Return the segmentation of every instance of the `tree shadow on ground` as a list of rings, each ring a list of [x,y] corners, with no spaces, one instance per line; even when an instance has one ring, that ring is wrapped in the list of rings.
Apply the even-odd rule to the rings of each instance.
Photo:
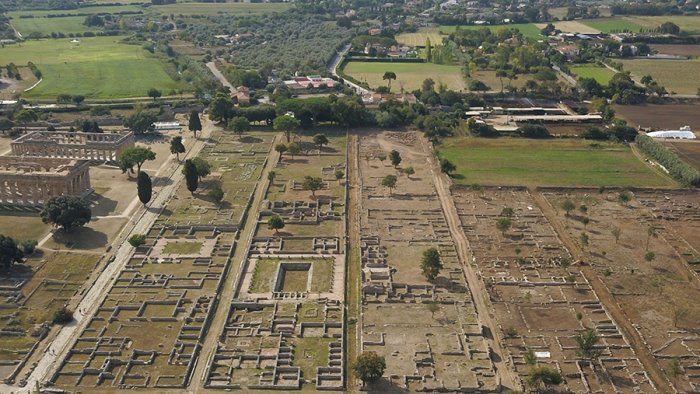
[[[456,173],[458,174],[453,174],[449,175],[449,177],[455,180],[461,180],[465,179],[465,176],[462,174]]]
[[[443,276],[439,276],[432,282],[435,286],[447,289],[451,292],[466,293],[468,289],[463,285]]]
[[[107,235],[88,227],[81,227],[68,231],[61,229],[56,230],[53,236],[54,241],[69,248],[80,249],[93,249],[103,247],[107,245],[108,239]]]
[[[103,195],[99,194],[92,194],[90,197],[92,216],[107,216],[113,213],[118,205],[118,201],[108,198]]]
[[[374,394],[395,393],[408,393],[408,390],[397,386],[393,384],[387,379],[382,377],[381,379],[376,382],[367,384],[365,387],[368,393]]]
[[[239,140],[243,143],[262,143],[264,139],[256,137],[252,136],[244,136]]]
[[[152,184],[155,186],[167,186],[172,184],[173,182],[172,178],[168,177],[154,177],[152,180]]]
[[[295,156],[295,158],[291,158],[291,157],[286,158],[282,161],[281,162],[289,164],[306,164],[308,163],[308,159],[302,158]]]

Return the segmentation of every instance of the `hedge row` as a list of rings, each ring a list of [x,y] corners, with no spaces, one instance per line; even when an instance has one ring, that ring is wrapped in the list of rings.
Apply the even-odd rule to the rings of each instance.
[[[650,137],[641,134],[636,137],[635,141],[640,150],[664,166],[671,176],[683,184],[689,186],[700,187],[700,173],[694,168],[683,161],[674,153]]]

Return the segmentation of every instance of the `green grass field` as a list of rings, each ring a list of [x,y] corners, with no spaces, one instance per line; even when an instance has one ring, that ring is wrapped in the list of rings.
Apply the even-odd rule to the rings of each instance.
[[[503,138],[493,139],[469,138],[448,138],[439,149],[442,156],[457,165],[456,183],[463,184],[546,186],[628,186],[651,187],[676,186],[672,180],[657,174],[638,159],[628,146],[609,143],[598,143],[598,148],[593,147],[593,142],[573,139],[561,140],[536,140]]]
[[[89,31],[98,31],[102,29],[95,27],[88,27],[83,24],[85,17],[81,16],[75,16],[71,17],[45,18],[29,18],[21,19],[17,18],[12,20],[11,23],[24,38],[33,33],[38,33],[42,35],[48,35],[54,32],[60,32],[66,34],[77,33],[81,33]]]
[[[624,66],[624,71],[630,71],[635,79],[639,80],[645,75],[650,75],[660,84],[666,88],[669,93],[673,92],[692,95],[697,94],[700,83],[700,60],[682,60],[635,59],[631,60],[621,60]]]
[[[639,32],[644,26],[633,22],[625,18],[601,18],[599,19],[581,20],[580,22],[588,26],[606,33],[627,31],[632,32]]]
[[[517,28],[525,37],[534,38],[543,38],[540,34],[540,28],[530,23],[523,24],[517,24],[495,25],[488,25],[484,26],[478,25],[446,26],[440,26],[438,29],[441,34],[449,34],[453,32],[458,28],[468,30],[476,30],[486,28],[490,29],[493,32],[506,28]]]
[[[411,91],[420,88],[423,81],[428,78],[432,78],[437,84],[445,83],[449,89],[458,91],[466,89],[464,80],[460,66],[454,65],[439,65],[431,63],[405,63],[383,62],[348,62],[344,69],[345,73],[360,81],[366,82],[373,88],[388,84],[382,77],[386,71],[391,71],[397,74],[397,80],[392,81],[392,90],[398,92],[402,85],[405,91]]]
[[[188,89],[185,84],[173,80],[166,71],[164,62],[157,58],[152,57],[138,45],[128,45],[119,43],[120,37],[81,38],[80,43],[75,44],[66,39],[28,41],[18,45],[13,45],[0,48],[0,58],[7,62],[24,65],[29,61],[34,62],[43,74],[43,81],[34,89],[24,94],[28,98],[54,98],[59,94],[84,95],[88,98],[96,98],[103,99],[133,97],[144,97],[151,86],[160,89],[167,95],[171,90]]]
[[[421,28],[416,32],[398,34],[396,37],[397,42],[405,45],[412,46],[424,46],[426,42],[426,39],[430,38],[432,45],[441,44],[444,36],[439,33],[438,28],[432,27],[428,28]]]
[[[292,6],[288,3],[178,3],[159,6],[151,6],[150,9],[154,12],[167,15],[171,14],[180,15],[206,15],[229,14],[260,14],[285,11]]]
[[[700,15],[694,16],[678,16],[675,15],[671,16],[626,16],[625,19],[630,22],[648,28],[656,28],[665,22],[670,21],[674,23],[680,27],[682,31],[693,34],[700,34]]]
[[[144,8],[138,5],[124,5],[122,6],[103,6],[83,7],[78,9],[58,10],[27,10],[8,12],[7,15],[14,19],[19,19],[19,16],[24,15],[32,15],[36,18],[45,17],[50,14],[52,15],[87,14],[108,14],[122,12],[144,11]]]
[[[570,67],[571,72],[580,78],[592,78],[602,85],[607,85],[611,79],[615,74],[614,72],[607,68],[595,65],[596,64],[584,64],[580,65],[576,65]]]

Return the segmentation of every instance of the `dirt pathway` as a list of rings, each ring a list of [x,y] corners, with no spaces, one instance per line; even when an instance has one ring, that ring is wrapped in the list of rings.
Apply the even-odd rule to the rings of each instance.
[[[215,354],[220,335],[227,321],[231,302],[235,295],[236,284],[241,274],[240,269],[247,256],[249,245],[254,235],[259,210],[269,185],[268,175],[270,171],[274,169],[279,159],[279,153],[271,148],[267,163],[261,174],[259,183],[256,188],[253,200],[249,208],[249,212],[245,221],[242,225],[242,230],[236,243],[235,250],[230,262],[224,281],[223,292],[217,295],[214,316],[208,329],[208,333],[202,346],[202,350],[193,373],[189,388],[191,392],[201,392],[204,388],[210,360]],[[272,146],[280,139],[277,135],[271,145]]]
[[[362,323],[360,311],[361,305],[361,296],[360,292],[361,280],[361,263],[360,240],[362,203],[361,197],[362,187],[359,163],[359,139],[357,134],[351,134],[348,139],[348,168],[347,181],[350,182],[348,199],[349,203],[347,217],[349,230],[347,235],[348,249],[348,265],[346,269],[347,276],[346,289],[346,303],[347,307],[346,332],[347,341],[346,358],[346,365],[350,365],[355,359],[360,350],[360,332]],[[358,380],[353,377],[352,372],[347,370],[347,386],[349,390],[357,389]]]
[[[634,327],[612,295],[591,266],[587,265],[579,265],[580,271],[588,281],[598,297],[625,336],[655,387],[662,392],[674,392],[673,388],[644,342],[640,334]],[[559,218],[555,210],[542,194],[534,190],[530,190],[533,199],[554,229],[562,243],[566,246],[575,260],[588,261],[588,256],[569,235]]]
[[[440,171],[439,166],[433,155],[428,155],[427,161],[431,168],[436,189],[459,258],[462,262],[467,283],[471,292],[479,324],[483,327],[488,327],[492,335],[485,337],[495,356],[492,358],[503,389],[518,391],[522,389],[519,378],[508,361],[507,351],[502,345],[502,340],[500,330],[492,312],[487,290],[470,263],[474,258],[465,235],[462,229],[458,213],[449,189],[449,181]],[[421,136],[421,141],[426,152],[430,152],[429,143]]]
[[[123,267],[130,259],[133,249],[125,240],[132,234],[143,234],[147,233],[170,198],[176,191],[180,181],[184,177],[179,169],[180,163],[172,161],[169,167],[163,172],[168,173],[172,182],[163,186],[155,195],[148,209],[140,208],[134,212],[133,226],[124,228],[112,244],[114,253],[105,257],[106,265],[97,268],[101,271],[75,309],[73,322],[61,328],[51,343],[47,343],[45,353],[38,352],[27,364],[38,363],[30,375],[26,386],[22,389],[9,386],[0,386],[0,392],[28,392],[36,388],[37,383],[49,379],[58,368],[75,341],[90,322],[90,318],[104,298]],[[201,136],[183,158],[196,156],[203,147],[213,128],[211,122],[205,118],[203,130]],[[5,391],[6,387],[11,390]]]

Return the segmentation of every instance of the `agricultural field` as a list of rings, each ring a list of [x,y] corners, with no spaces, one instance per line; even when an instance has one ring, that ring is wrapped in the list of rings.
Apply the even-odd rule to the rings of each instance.
[[[116,6],[112,5],[84,7],[76,9],[60,10],[25,10],[8,12],[7,15],[15,21],[19,19],[22,16],[30,15],[36,18],[44,18],[50,15],[62,15],[91,14],[110,14],[124,12],[135,12],[142,11],[145,9],[139,5],[134,4],[132,5],[128,5]],[[83,15],[82,19],[86,19]],[[56,18],[48,18],[52,20]]]
[[[224,14],[244,15],[261,14],[276,12],[282,12],[292,7],[290,3],[254,3],[230,2],[228,3],[182,3],[154,6],[150,7],[150,10],[156,13],[164,15],[201,15],[210,16]]]
[[[666,105],[647,104],[643,105],[616,105],[614,108],[618,116],[626,120],[633,127],[651,128],[655,130],[676,129],[685,126],[690,126],[693,131],[700,137],[700,105],[694,104],[680,104]]]
[[[581,65],[576,65],[570,67],[571,72],[579,78],[592,78],[602,85],[607,85],[614,75],[615,73],[606,67],[598,66],[594,64],[583,64]]]
[[[593,34],[600,33],[600,30],[584,24],[584,21],[560,21],[558,22],[552,22],[555,28],[563,32],[568,33],[589,33]],[[534,25],[539,29],[546,27],[547,23],[539,23]]]
[[[16,29],[24,38],[36,32],[42,36],[49,35],[54,32],[68,34],[101,31],[100,27],[88,27],[83,24],[85,17],[81,16],[70,16],[68,17],[46,18],[17,18],[10,21]]]
[[[656,28],[665,22],[671,21],[680,27],[681,31],[692,34],[696,34],[700,33],[700,16],[682,16],[675,15],[671,16],[626,16],[625,20],[650,29]]]
[[[441,65],[430,63],[405,63],[383,62],[348,62],[344,69],[345,73],[353,77],[359,81],[366,82],[373,88],[388,84],[382,77],[386,71],[391,71],[397,74],[397,80],[391,82],[393,91],[400,91],[402,87],[406,91],[411,91],[420,88],[423,81],[428,78],[432,78],[438,85],[442,83],[446,84],[448,88],[457,91],[462,91],[466,89],[466,85],[462,74],[461,67],[457,65]]]
[[[444,35],[441,35],[438,28],[432,27],[426,27],[424,28],[420,28],[417,32],[403,33],[396,36],[397,42],[408,46],[424,46],[427,39],[430,39],[432,45],[442,44],[443,39]]]
[[[678,55],[681,56],[696,57],[700,56],[700,45],[682,44],[651,44],[650,47],[655,50],[662,54]]]
[[[696,141],[676,141],[668,140],[662,142],[665,146],[673,151],[682,159],[690,165],[694,167],[700,172],[700,142]]]
[[[496,139],[454,138],[445,141],[443,146],[439,148],[441,156],[455,163],[457,167],[456,183],[463,184],[542,186],[620,186],[661,187],[676,186],[672,180],[655,172],[638,159],[628,147],[624,145],[576,140],[535,140],[500,138]]]
[[[488,25],[473,25],[451,26],[439,26],[438,31],[442,34],[449,34],[453,32],[457,29],[476,30],[487,28],[493,32],[503,29],[518,29],[523,35],[525,37],[538,39],[539,38],[543,38],[540,33],[541,29],[535,25],[530,23],[525,23],[521,24]]]
[[[188,90],[184,83],[174,81],[167,72],[165,63],[159,59],[151,56],[138,45],[121,44],[118,37],[95,37],[93,38],[81,38],[79,43],[72,43],[70,39],[29,41],[19,45],[6,46],[0,49],[0,58],[22,65],[30,61],[35,63],[43,75],[43,81],[24,96],[28,98],[54,98],[59,94],[85,95],[89,99],[103,99],[133,97],[144,97],[148,88],[153,87],[160,89],[166,95],[178,90]]]
[[[635,80],[639,80],[645,75],[651,75],[658,83],[666,88],[669,93],[673,93],[689,95],[696,95],[700,86],[700,60],[661,60],[635,59],[633,60],[621,60],[625,71],[630,71]]]
[[[601,18],[599,19],[592,19],[582,20],[581,23],[592,28],[606,33],[621,32],[638,32],[646,26],[640,25],[633,22],[626,18]]]

